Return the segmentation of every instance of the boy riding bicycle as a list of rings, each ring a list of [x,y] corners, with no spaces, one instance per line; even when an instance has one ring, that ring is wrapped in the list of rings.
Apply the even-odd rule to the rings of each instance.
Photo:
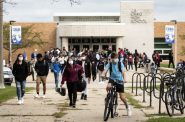
[[[125,104],[127,111],[127,115],[130,116],[131,116],[131,110],[129,106],[126,98],[124,94],[124,83],[126,83],[125,75],[124,70],[124,66],[122,62],[119,62],[118,55],[116,53],[112,53],[111,55],[111,59],[109,63],[106,65],[105,69],[102,73],[102,78],[104,78],[108,70],[110,71],[110,78],[106,89],[109,90],[112,88],[112,85],[115,80],[116,84],[116,92],[118,92],[121,100]]]

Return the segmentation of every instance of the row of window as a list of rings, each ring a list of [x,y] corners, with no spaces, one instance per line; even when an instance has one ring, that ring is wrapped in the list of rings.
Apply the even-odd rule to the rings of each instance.
[[[69,17],[65,18],[67,17],[63,18],[65,17],[61,17],[60,16],[59,21],[64,21],[62,22],[67,21],[68,22],[72,21],[75,22],[73,21],[77,22],[81,22],[92,21],[98,21],[102,22],[100,21],[107,22],[119,22],[119,17],[103,17],[99,16],[101,17]]]
[[[165,38],[155,38],[154,41],[154,50],[158,52],[159,53],[160,53],[161,58],[164,60],[168,60],[168,55],[172,48],[172,44],[169,44],[165,43]]]
[[[116,43],[116,38],[69,38],[69,43]]]

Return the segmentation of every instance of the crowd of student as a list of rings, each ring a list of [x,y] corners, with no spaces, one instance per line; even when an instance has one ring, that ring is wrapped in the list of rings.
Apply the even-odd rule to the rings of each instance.
[[[121,100],[123,101],[126,106],[128,114],[128,116],[130,112],[130,108],[128,105],[124,95],[124,82],[126,82],[123,69],[129,70],[133,70],[133,65],[134,65],[136,73],[139,67],[144,67],[146,72],[149,72],[149,66],[154,73],[157,68],[155,68],[160,66],[161,59],[159,53],[155,52],[152,56],[153,62],[150,66],[150,62],[151,62],[146,53],[138,53],[137,49],[133,54],[127,49],[123,49],[119,48],[119,52],[116,53],[110,49],[100,51],[88,49],[84,49],[78,53],[75,49],[68,51],[64,47],[61,49],[55,48],[48,51],[43,54],[35,52],[31,53],[31,61],[27,62],[25,61],[25,57],[23,54],[19,54],[13,66],[13,73],[15,77],[17,92],[18,100],[18,104],[24,104],[24,97],[26,82],[26,78],[30,75],[32,75],[32,80],[36,80],[36,93],[34,97],[37,98],[41,97],[46,98],[46,81],[49,71],[53,72],[55,81],[55,90],[57,91],[66,81],[68,92],[69,101],[69,106],[76,107],[78,83],[83,79],[84,82],[86,82],[86,86],[83,90],[81,95],[81,99],[87,100],[88,92],[88,87],[91,81],[95,82],[98,78],[98,83],[104,83],[103,75],[107,75],[106,71],[110,71],[110,80],[108,81],[114,80],[118,80],[117,91],[120,95]],[[44,85],[43,86],[43,96],[40,95],[40,84]],[[107,88],[109,88],[112,82],[108,82]]]

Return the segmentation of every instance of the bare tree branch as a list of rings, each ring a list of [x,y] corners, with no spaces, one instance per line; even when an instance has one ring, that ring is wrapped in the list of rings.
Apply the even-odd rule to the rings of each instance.
[[[72,7],[74,4],[80,5],[79,4],[81,3],[80,0],[68,0],[70,3]],[[59,2],[62,0],[52,0],[52,3]]]

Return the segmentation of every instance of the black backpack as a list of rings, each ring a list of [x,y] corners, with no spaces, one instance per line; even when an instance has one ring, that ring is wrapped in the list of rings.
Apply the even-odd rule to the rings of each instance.
[[[121,73],[122,73],[121,66],[121,62],[119,60],[118,64],[118,68]],[[112,63],[110,63],[110,76],[112,72]]]

